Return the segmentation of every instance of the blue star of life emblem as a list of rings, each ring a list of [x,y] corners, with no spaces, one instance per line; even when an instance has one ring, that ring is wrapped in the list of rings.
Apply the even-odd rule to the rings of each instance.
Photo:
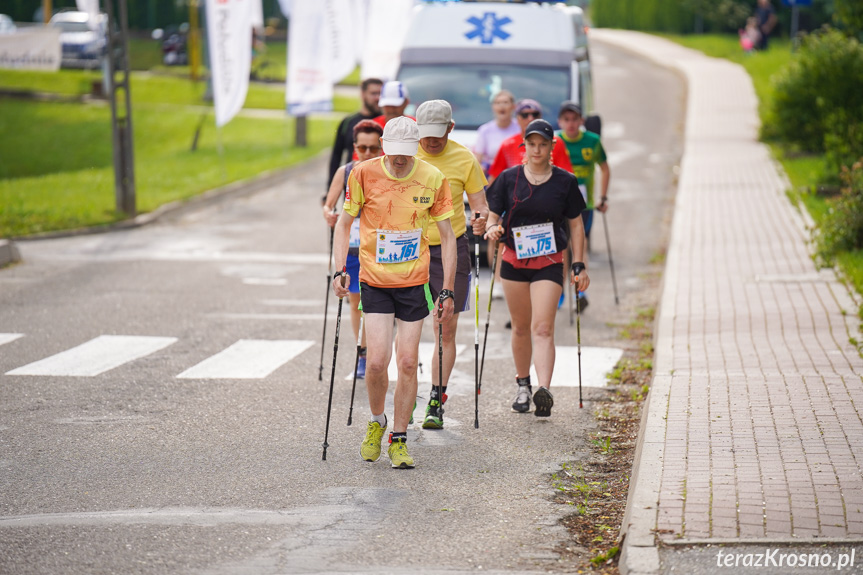
[[[512,22],[510,18],[506,16],[499,18],[492,12],[485,12],[481,18],[475,16],[468,18],[467,22],[476,27],[464,35],[469,39],[480,38],[482,44],[492,44],[495,38],[502,40],[507,40],[511,34],[503,30],[503,26]]]

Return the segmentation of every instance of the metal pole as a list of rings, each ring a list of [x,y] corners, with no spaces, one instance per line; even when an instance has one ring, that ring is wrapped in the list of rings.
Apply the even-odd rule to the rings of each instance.
[[[791,34],[792,51],[796,50],[798,41],[797,42],[797,37],[799,29],[799,7],[795,0],[791,0],[792,6]]]
[[[118,0],[119,18],[115,18],[113,0],[106,0],[105,6],[108,17],[108,65],[112,119],[114,170],[115,174],[115,200],[116,210],[130,216],[136,215],[136,200],[134,170],[133,135],[130,89],[130,76],[128,54],[128,21],[126,0]],[[123,101],[120,101],[119,91],[123,91]]]

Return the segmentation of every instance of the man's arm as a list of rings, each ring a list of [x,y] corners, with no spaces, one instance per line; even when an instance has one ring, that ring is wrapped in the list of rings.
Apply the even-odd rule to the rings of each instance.
[[[482,236],[485,232],[485,228],[489,211],[486,197],[484,189],[472,194],[467,194],[468,201],[471,211],[471,220],[472,230],[475,237]],[[479,212],[480,217],[476,218],[476,212]]]
[[[336,172],[332,179],[328,193],[324,201],[323,210],[323,214],[326,221],[330,227],[334,227],[339,216],[335,213],[335,207],[337,202],[345,188],[345,166],[341,166]]]
[[[457,251],[456,240],[451,223],[449,219],[445,219],[436,222],[441,236],[441,252],[443,271],[443,289],[454,290],[454,281],[457,259]],[[447,321],[452,317],[454,309],[454,303],[451,297],[444,301],[442,317],[438,318],[435,314],[436,319],[441,323]]]
[[[608,205],[606,202],[610,181],[610,168],[607,162],[601,162],[599,166],[601,173],[601,190],[600,201],[596,208],[603,213],[608,210]]]

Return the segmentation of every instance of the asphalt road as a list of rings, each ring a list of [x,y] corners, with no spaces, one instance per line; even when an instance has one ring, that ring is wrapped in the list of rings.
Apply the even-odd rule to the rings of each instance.
[[[579,411],[576,387],[556,388],[553,416],[547,421],[509,411],[515,386],[503,300],[494,301],[478,430],[473,427],[473,314],[466,314],[458,337],[465,350],[458,359],[443,431],[410,430],[411,450],[419,465],[412,471],[392,471],[385,457],[371,465],[357,456],[368,412],[362,387],[358,391],[353,426],[346,427],[354,349],[347,316],[343,321],[327,462],[321,461],[335,306],[331,301],[323,383],[318,381],[326,267],[326,235],[318,207],[326,167],[322,159],[292,172],[284,182],[255,194],[199,205],[135,230],[19,243],[24,263],[0,271],[0,573],[208,573],[371,573],[540,572],[572,569],[555,550],[571,545],[558,520],[572,510],[553,503],[549,474],[576,456],[593,424],[591,402],[608,391],[587,387],[585,409]],[[596,91],[613,173],[609,222],[621,304],[614,304],[601,221],[597,223],[591,260],[591,304],[580,322],[583,347],[623,348],[613,324],[627,323],[637,308],[656,305],[656,288],[644,279],[657,266],[649,261],[662,250],[673,193],[673,167],[678,160],[683,108],[681,80],[671,73],[628,54],[598,44],[593,47]],[[564,309],[558,316],[558,346],[576,346],[576,334]],[[419,415],[430,384],[420,383]],[[556,367],[572,381],[575,364]]]

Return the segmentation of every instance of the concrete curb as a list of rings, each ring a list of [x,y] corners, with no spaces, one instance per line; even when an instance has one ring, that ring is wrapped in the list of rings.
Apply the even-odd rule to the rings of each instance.
[[[7,265],[21,261],[20,254],[15,244],[11,240],[0,239],[0,268],[4,267]]]
[[[144,213],[130,219],[111,224],[15,237],[15,241],[23,242],[35,240],[62,238],[102,233],[119,230],[131,229],[150,224],[164,217],[180,215],[210,205],[214,205],[229,197],[234,198],[250,195],[282,182],[298,171],[308,169],[308,165],[324,155],[329,155],[330,151],[326,149],[318,155],[292,167],[268,171],[252,178],[231,183],[221,187],[206,191],[196,196],[184,200],[171,202],[163,205],[151,212]],[[325,191],[321,190],[321,197]]]

